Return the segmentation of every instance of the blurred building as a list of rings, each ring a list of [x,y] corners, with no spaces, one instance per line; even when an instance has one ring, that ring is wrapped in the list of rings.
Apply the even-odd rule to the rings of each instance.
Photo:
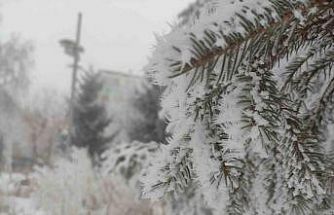
[[[109,130],[107,131],[108,133],[119,132],[117,140],[120,141],[128,141],[129,139],[127,133],[131,126],[131,122],[141,116],[140,115],[137,110],[134,106],[133,102],[136,95],[142,91],[144,82],[144,77],[142,76],[114,71],[106,70],[99,71],[101,79],[104,85],[100,98],[100,100],[106,107],[108,114],[112,118],[112,122]]]

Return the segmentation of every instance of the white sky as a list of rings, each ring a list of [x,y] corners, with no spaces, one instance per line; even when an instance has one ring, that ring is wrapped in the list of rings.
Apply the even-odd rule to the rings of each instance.
[[[58,41],[64,38],[74,39],[77,15],[80,10],[83,14],[82,44],[86,51],[82,58],[83,65],[91,65],[98,69],[103,69],[139,72],[146,63],[155,41],[153,33],[160,33],[168,31],[168,23],[173,23],[176,19],[176,15],[194,0],[2,0],[0,11],[2,15],[2,20],[0,25],[1,35],[7,36],[14,32],[19,33],[23,39],[33,41],[35,48],[35,66],[32,72],[33,84],[34,88],[46,87],[55,88],[65,93],[69,91],[71,74],[71,69],[67,67],[72,61],[64,52]]]

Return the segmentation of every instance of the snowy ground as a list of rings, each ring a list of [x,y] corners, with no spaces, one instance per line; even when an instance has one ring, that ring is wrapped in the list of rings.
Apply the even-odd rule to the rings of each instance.
[[[28,198],[18,197],[9,197],[8,202],[9,200],[10,207],[10,213],[14,214],[25,215],[46,215],[46,213],[38,209],[37,208],[35,204],[32,200]],[[0,213],[2,215],[9,214],[5,212],[4,213]]]
[[[42,215],[46,214],[41,211],[42,210],[37,209],[36,205],[30,197],[32,190],[32,185],[26,184],[29,180],[29,176],[18,173],[14,173],[10,174],[6,173],[0,173],[0,197],[1,201],[0,206],[0,215],[16,214],[25,215]]]
[[[89,158],[84,150],[74,150],[72,160],[64,159],[60,159],[54,164],[52,168],[46,166],[42,167],[34,168],[34,171],[28,174],[14,173],[10,174],[5,172],[0,172],[0,215],[76,215],[80,214],[103,215],[107,214],[118,215],[159,215],[164,214],[164,206],[160,203],[154,203],[147,200],[143,201],[138,199],[137,189],[124,182],[124,180],[115,176],[107,175],[103,176],[95,171],[91,166]]]

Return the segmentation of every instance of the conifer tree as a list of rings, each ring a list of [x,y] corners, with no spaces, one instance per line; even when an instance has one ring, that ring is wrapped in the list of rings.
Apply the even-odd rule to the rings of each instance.
[[[212,0],[200,8],[196,18],[191,23],[179,25],[168,34],[159,39],[147,70],[158,84],[166,88],[162,100],[163,111],[170,122],[166,130],[172,135],[167,144],[153,160],[151,167],[143,177],[143,194],[148,197],[161,197],[166,194],[183,193],[192,185],[197,184],[197,192],[202,194],[207,202],[217,214],[275,214],[279,215],[328,214],[334,210],[333,182],[333,170],[330,135],[328,129],[333,123],[334,65],[334,2],[327,0],[262,0],[236,1]]]
[[[73,144],[78,147],[87,147],[94,164],[98,164],[101,160],[101,155],[107,148],[108,144],[114,137],[114,135],[106,136],[105,130],[111,122],[111,120],[108,116],[106,110],[104,106],[99,100],[99,94],[103,86],[98,73],[86,72],[81,82],[78,97],[75,106],[73,114],[74,114],[74,128],[75,134],[73,140]]]
[[[166,122],[159,118],[159,113],[161,109],[160,104],[160,98],[162,90],[158,86],[152,85],[148,83],[145,83],[144,90],[138,93],[133,102],[133,106],[138,110],[141,115],[141,118],[133,122],[129,134],[130,139],[146,143],[153,141],[156,142],[164,143],[166,136],[164,131],[166,126]]]

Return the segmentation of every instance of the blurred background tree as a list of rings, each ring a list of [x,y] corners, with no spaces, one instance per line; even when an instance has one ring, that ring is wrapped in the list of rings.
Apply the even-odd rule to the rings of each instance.
[[[129,132],[130,140],[134,140],[139,141],[145,143],[153,141],[156,142],[160,142],[165,143],[166,134],[165,134],[166,122],[158,116],[161,109],[160,104],[160,98],[162,91],[160,87],[151,84],[145,81],[145,85],[142,92],[138,92],[137,96],[134,100],[133,105],[139,112],[141,114],[141,118],[137,120],[132,122],[132,127]]]
[[[67,127],[66,109],[65,98],[54,90],[48,89],[44,89],[34,93],[34,94],[29,97],[31,99],[25,101],[23,113],[25,121],[28,126],[28,138],[26,141],[29,146],[32,150],[32,157],[35,163],[38,161],[42,161],[45,164],[50,164],[54,156],[58,151],[57,150],[60,146],[59,136],[61,131]]]
[[[115,137],[116,133],[108,136],[107,137],[105,133],[105,129],[110,125],[111,121],[103,104],[99,100],[100,91],[102,90],[103,86],[98,73],[90,71],[85,73],[81,82],[79,86],[79,90],[77,100],[74,107],[74,131],[73,144],[78,147],[87,147],[90,155],[95,165],[101,160],[101,154],[107,149],[108,145]]]
[[[11,165],[12,161],[14,143],[20,143],[24,142],[25,127],[22,122],[23,121],[23,117],[21,113],[20,101],[23,99],[22,95],[26,93],[29,86],[30,76],[30,70],[33,65],[32,55],[33,51],[33,46],[31,42],[24,41],[17,36],[12,36],[6,40],[2,38],[0,40],[0,111],[0,143],[2,150],[2,164],[6,163]],[[15,134],[12,130],[15,129]]]
[[[15,35],[6,40],[0,40],[0,85],[1,89],[5,88],[8,90],[10,89],[11,93],[26,90],[28,87],[30,82],[29,75],[30,70],[33,66],[33,62],[32,57],[33,47],[32,43],[28,41],[23,41],[19,36]]]

